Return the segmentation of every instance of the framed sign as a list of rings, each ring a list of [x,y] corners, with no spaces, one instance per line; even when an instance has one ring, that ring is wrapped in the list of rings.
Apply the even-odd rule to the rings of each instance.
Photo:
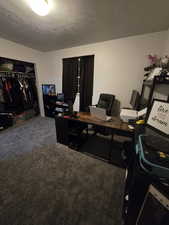
[[[169,135],[169,102],[162,101],[158,100],[154,100],[149,116],[147,122],[147,124],[161,132],[167,135]]]

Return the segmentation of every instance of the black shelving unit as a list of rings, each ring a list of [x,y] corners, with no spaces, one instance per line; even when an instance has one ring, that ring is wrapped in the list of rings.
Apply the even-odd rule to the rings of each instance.
[[[133,145],[129,145],[125,147],[125,150],[130,151],[130,155],[129,156],[130,161],[127,166],[126,173],[125,182],[125,186],[123,202],[123,208],[122,212],[124,223],[124,225],[136,225],[136,222],[143,203],[147,192],[150,185],[152,184],[156,186],[159,186],[161,191],[165,191],[169,196],[169,183],[168,179],[164,179],[164,177],[159,177],[159,175],[152,174],[148,172],[142,168],[140,162],[140,158],[136,150],[136,146],[138,143],[138,136],[144,132],[144,126],[139,126],[136,128],[135,135],[134,143]]]
[[[79,149],[79,147],[83,144],[87,137],[88,136],[82,133],[84,132],[81,132],[87,128],[87,125],[79,121],[75,121],[70,118],[71,119],[65,119],[65,118],[61,116],[61,117],[56,115],[55,118],[56,132],[56,136],[57,142],[68,146],[73,149]]]
[[[143,81],[142,89],[141,93],[140,102],[140,109],[148,106],[151,106],[153,98],[153,95],[157,86],[162,85],[169,85],[169,77],[168,75],[166,76],[155,76],[153,80],[149,80]],[[147,98],[144,103],[144,97],[145,89],[147,88],[151,89],[149,90],[149,94],[148,98]],[[168,94],[167,101],[169,101],[169,88],[168,90]]]
[[[43,95],[44,111],[46,117],[53,117],[55,116],[55,112],[57,97],[56,95],[52,96],[48,95]]]

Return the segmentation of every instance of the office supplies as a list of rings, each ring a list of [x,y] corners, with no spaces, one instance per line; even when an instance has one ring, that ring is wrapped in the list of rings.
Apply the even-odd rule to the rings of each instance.
[[[122,109],[120,114],[120,118],[121,118],[123,122],[129,122],[129,120],[135,120],[145,115],[147,111],[147,108],[145,108],[139,111],[128,109]]]
[[[145,121],[143,120],[139,120],[135,122],[137,123],[135,124],[139,125],[144,124]]]
[[[111,117],[106,115],[106,109],[101,108],[92,106],[88,107],[90,108],[90,112],[93,117],[96,117],[104,121],[107,121],[111,119]]]
[[[121,118],[123,122],[128,122],[130,120],[136,120],[138,116],[138,112],[136,110],[126,109],[121,109],[120,115],[120,119]]]
[[[66,103],[60,101],[56,101],[55,106],[54,113],[55,115],[60,114],[65,114],[63,115],[68,114],[69,114],[69,105]]]
[[[58,93],[57,96],[57,101],[65,102],[64,101],[64,94],[62,93]]]
[[[135,129],[134,126],[130,125],[128,125],[129,129],[135,130],[133,129]]]

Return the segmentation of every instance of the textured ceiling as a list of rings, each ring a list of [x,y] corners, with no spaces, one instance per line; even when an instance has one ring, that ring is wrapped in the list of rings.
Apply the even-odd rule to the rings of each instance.
[[[169,25],[169,0],[164,0],[160,1],[154,0],[49,0],[52,2],[53,6],[50,14],[45,17],[41,17],[37,15],[29,8],[28,3],[29,0],[2,0],[0,3],[0,37],[10,40],[41,51],[47,51],[82,45],[85,44],[125,37],[133,35],[149,33],[168,29]]]

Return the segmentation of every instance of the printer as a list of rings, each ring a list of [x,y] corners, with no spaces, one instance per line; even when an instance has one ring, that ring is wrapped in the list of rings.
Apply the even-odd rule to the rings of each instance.
[[[123,122],[129,122],[129,120],[136,120],[140,117],[144,116],[146,114],[147,110],[147,108],[143,109],[139,111],[130,109],[121,109],[120,115],[120,119],[121,118]]]

